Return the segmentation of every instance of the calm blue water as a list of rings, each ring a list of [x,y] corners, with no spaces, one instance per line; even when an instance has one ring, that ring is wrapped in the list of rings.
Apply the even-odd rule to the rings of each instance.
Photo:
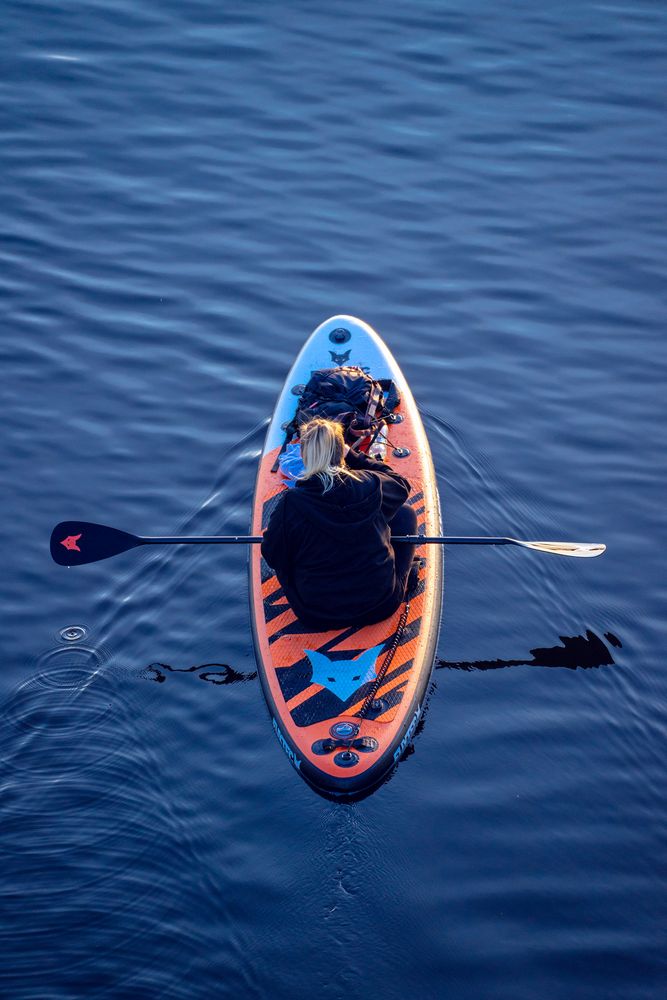
[[[9,998],[427,998],[467,1000],[654,1000],[665,993],[665,615],[666,133],[667,8],[656,2],[435,2],[245,3],[5,0],[0,15],[3,45],[0,300],[2,304],[2,670],[0,674],[0,994]],[[343,310],[361,316],[381,332],[405,371],[424,413],[438,471],[447,531],[607,542],[601,560],[570,560],[509,549],[453,549],[446,555],[446,591],[435,688],[414,752],[374,796],[351,807],[327,803],[300,782],[273,736],[254,672],[243,549],[138,551],[76,571],[51,564],[47,539],[56,520],[82,517],[146,534],[246,532],[257,457],[275,398],[297,350],[319,321]]]

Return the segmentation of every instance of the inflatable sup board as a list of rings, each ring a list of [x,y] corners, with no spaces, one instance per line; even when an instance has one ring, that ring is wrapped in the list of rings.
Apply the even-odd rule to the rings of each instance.
[[[405,602],[390,619],[371,626],[311,633],[293,614],[272,568],[262,559],[259,546],[252,546],[249,563],[251,616],[259,675],[277,739],[297,772],[319,792],[335,798],[356,797],[372,790],[389,774],[410,745],[423,710],[433,666],[441,615],[443,546],[423,545],[415,553],[423,559],[418,582],[405,617]],[[418,533],[429,536],[441,534],[439,498],[429,446],[417,407],[399,366],[379,336],[366,322],[340,314],[322,323],[307,340],[291,369],[277,403],[259,463],[253,505],[252,533],[262,534],[285,483],[280,471],[273,471],[285,436],[284,426],[294,417],[298,397],[314,370],[346,365],[362,366],[374,379],[393,379],[402,399],[389,423],[370,448],[370,454],[380,456],[410,481],[412,489],[409,501],[418,516]]]

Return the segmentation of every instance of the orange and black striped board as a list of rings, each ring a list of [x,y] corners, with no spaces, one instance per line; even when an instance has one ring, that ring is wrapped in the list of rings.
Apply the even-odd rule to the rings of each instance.
[[[251,615],[258,670],[276,736],[294,768],[318,791],[330,797],[360,796],[378,786],[394,767],[411,743],[424,706],[434,661],[440,622],[443,578],[442,545],[423,545],[416,552],[425,561],[393,659],[372,700],[362,709],[386,654],[392,645],[403,606],[390,618],[376,625],[314,633],[303,627],[290,608],[273,570],[262,559],[259,546],[252,547],[249,563]],[[370,449],[407,477],[413,487],[409,501],[417,513],[420,535],[440,535],[441,529],[439,498],[430,450],[418,409],[400,368],[379,335],[363,320],[340,314],[322,323],[310,336],[295,361],[278,400],[259,463],[253,505],[253,535],[262,532],[285,485],[281,473],[272,471],[284,437],[283,426],[294,416],[298,395],[314,370],[358,364],[377,379],[392,378],[402,395],[395,420],[386,430]]]

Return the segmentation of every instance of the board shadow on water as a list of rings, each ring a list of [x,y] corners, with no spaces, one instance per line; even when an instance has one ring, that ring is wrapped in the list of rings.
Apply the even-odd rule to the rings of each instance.
[[[524,657],[461,661],[436,660],[435,669],[453,669],[467,671],[498,669],[515,666],[532,666],[571,669],[589,669],[616,665],[609,648],[596,633],[588,628],[585,635],[560,636],[562,645],[550,647],[537,647],[530,650],[530,658]],[[240,671],[225,663],[207,663],[181,668],[157,661],[148,665],[140,674],[143,678],[162,684],[170,674],[189,674],[199,679],[219,686],[250,682],[257,679],[257,671],[247,672]],[[610,645],[616,648],[622,648],[621,640],[608,631],[604,636]]]

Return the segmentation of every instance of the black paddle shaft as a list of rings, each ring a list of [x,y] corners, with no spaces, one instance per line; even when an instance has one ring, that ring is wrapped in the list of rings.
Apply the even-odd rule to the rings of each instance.
[[[145,536],[140,538],[141,544],[251,544],[263,542],[263,536]],[[436,536],[406,535],[404,536],[391,536],[391,542],[403,542],[413,544],[441,544],[445,543],[462,544],[512,544],[512,540],[501,537],[451,536]]]

